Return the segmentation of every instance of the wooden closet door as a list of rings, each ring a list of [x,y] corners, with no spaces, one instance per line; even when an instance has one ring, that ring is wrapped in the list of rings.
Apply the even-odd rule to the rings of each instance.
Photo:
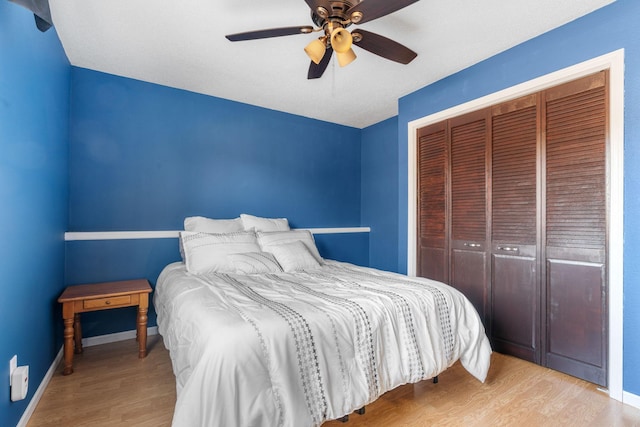
[[[546,215],[545,233],[546,303],[546,365],[601,385],[607,384],[607,307],[606,254],[607,234],[606,186],[607,92],[607,73],[600,73],[544,91],[545,143]]]
[[[513,355],[531,361],[540,362],[539,346],[540,316],[540,286],[537,263],[538,258],[537,249],[538,222],[537,209],[538,168],[537,163],[538,119],[538,95],[535,94],[494,106],[492,112],[491,233],[491,310],[490,333],[493,347],[496,351]]]
[[[450,249],[450,284],[464,293],[474,306],[482,319],[486,321],[487,309],[488,282],[487,275],[487,158],[490,109],[486,109],[449,120],[450,164]]]
[[[418,231],[418,269],[417,274],[420,276],[447,283],[449,266],[446,212],[446,185],[448,173],[448,157],[447,130],[446,121],[418,129]]]

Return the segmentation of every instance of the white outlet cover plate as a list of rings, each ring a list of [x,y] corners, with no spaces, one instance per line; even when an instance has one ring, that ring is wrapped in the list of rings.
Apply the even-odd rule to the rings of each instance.
[[[15,355],[11,358],[10,363],[10,369],[9,373],[10,385],[11,387],[11,381],[13,374],[14,371],[17,367],[17,355]]]

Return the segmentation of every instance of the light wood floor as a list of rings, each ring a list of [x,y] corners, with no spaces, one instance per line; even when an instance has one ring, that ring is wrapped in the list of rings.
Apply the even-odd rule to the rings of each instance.
[[[351,414],[347,424],[334,421],[326,423],[322,427],[477,426],[640,426],[640,409],[632,408],[610,399],[592,384],[510,357],[494,353],[488,378],[485,384],[479,383],[458,364],[441,374],[438,385],[428,381],[413,385],[405,385],[388,393],[367,407],[364,415]],[[61,369],[55,374],[27,427],[48,426],[170,426],[175,400],[175,382],[168,353],[158,336],[150,336],[148,346],[148,356],[144,359],[137,359],[137,344],[132,340],[86,348],[84,354],[74,357],[74,374],[65,377],[61,375]]]

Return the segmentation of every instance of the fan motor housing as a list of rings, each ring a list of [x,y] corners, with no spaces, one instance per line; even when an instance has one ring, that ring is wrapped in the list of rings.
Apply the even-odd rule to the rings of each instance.
[[[351,23],[350,18],[346,12],[361,1],[350,1],[345,0],[341,1],[328,1],[332,9],[327,11],[326,17],[320,16],[325,14],[324,9],[320,15],[317,10],[311,10],[311,19],[317,27],[324,28],[327,22],[336,21],[343,22],[343,27],[348,27]]]

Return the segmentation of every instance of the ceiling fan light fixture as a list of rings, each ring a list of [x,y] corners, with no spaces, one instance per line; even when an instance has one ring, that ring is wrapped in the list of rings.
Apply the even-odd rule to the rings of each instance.
[[[352,49],[353,44],[367,51],[383,58],[403,64],[408,64],[416,57],[417,53],[399,43],[380,35],[361,29],[357,29],[352,32],[346,30],[353,24],[361,24],[388,15],[420,0],[305,0],[311,11],[311,19],[314,25],[281,27],[250,31],[228,35],[224,36],[232,42],[321,32],[322,36],[308,44],[304,49],[307,56],[311,59],[307,79],[316,79],[321,77],[327,68],[335,51],[340,66],[344,67],[355,60],[356,56]],[[9,0],[26,2],[41,0]]]
[[[309,43],[304,49],[304,50],[308,56],[315,64],[319,64],[325,54],[326,50],[326,37],[321,37],[318,39],[316,39]]]
[[[345,29],[341,27],[338,27],[332,30],[330,39],[333,50],[339,53],[345,53],[352,49],[351,48],[353,41],[351,34]]]
[[[343,67],[349,64],[355,60],[356,56],[354,52],[350,47],[346,52],[336,52],[337,59],[340,66]]]

